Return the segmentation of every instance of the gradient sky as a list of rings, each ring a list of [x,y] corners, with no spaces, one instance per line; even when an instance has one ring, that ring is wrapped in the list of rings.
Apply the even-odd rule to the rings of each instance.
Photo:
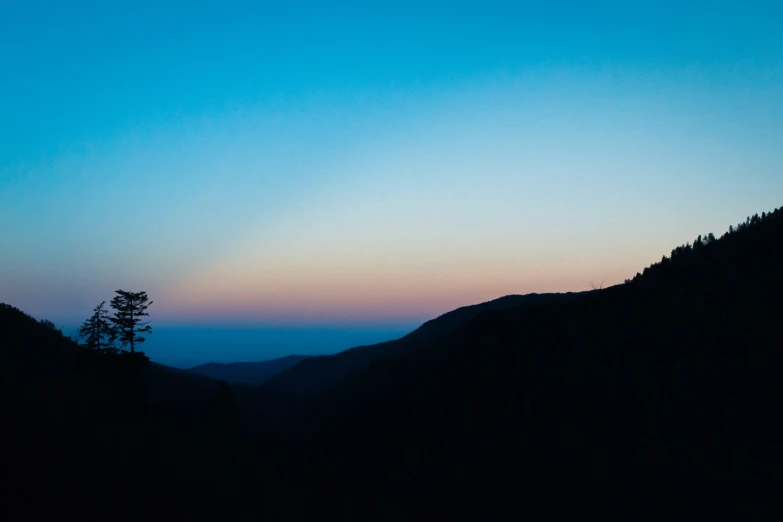
[[[77,324],[117,288],[146,290],[151,295],[156,325],[173,328],[248,328],[309,331],[333,328],[384,337],[456,307],[514,293],[588,289],[592,283],[617,284],[699,233],[723,231],[746,216],[783,205],[783,8],[779,2],[387,2],[144,2],[70,2],[5,2],[0,7],[0,300],[63,325]]]

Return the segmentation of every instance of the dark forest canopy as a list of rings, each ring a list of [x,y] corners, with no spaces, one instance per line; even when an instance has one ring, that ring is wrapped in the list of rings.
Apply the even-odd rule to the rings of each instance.
[[[485,309],[390,357],[374,358],[329,387],[301,400],[266,387],[235,386],[121,357],[103,357],[77,346],[46,322],[36,320],[7,305],[0,307],[2,397],[6,423],[2,438],[5,508],[13,519],[69,518],[92,519],[383,520],[552,517],[697,518],[749,519],[768,512],[776,499],[768,486],[781,477],[783,431],[778,420],[782,405],[780,319],[783,315],[783,213],[780,209],[750,218],[719,238],[706,233],[621,285],[532,304]]]

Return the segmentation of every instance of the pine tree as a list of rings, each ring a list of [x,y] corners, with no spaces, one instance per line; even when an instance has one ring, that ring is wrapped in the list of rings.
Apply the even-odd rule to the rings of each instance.
[[[80,328],[78,334],[79,339],[85,339],[85,345],[88,349],[98,351],[105,350],[109,350],[115,339],[116,335],[115,330],[110,321],[109,312],[104,307],[106,301],[102,301],[93,311],[93,315],[84,322]]]
[[[147,292],[132,292],[117,290],[116,295],[111,302],[111,306],[115,309],[115,313],[111,320],[115,327],[117,338],[124,347],[129,346],[131,354],[135,353],[135,344],[144,342],[145,338],[139,334],[151,333],[150,321],[143,322],[143,318],[149,315],[146,311],[152,301],[148,302]]]

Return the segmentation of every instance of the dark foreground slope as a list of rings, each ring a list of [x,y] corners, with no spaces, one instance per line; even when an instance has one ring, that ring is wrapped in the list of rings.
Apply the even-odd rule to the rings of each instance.
[[[0,437],[0,459],[2,463],[2,510],[5,520],[95,520],[196,519],[220,514],[222,500],[252,496],[243,486],[253,487],[267,480],[258,475],[263,468],[256,465],[256,446],[244,425],[259,422],[259,409],[274,411],[280,404],[274,392],[242,387],[233,390],[210,379],[189,374],[126,355],[101,355],[83,350],[47,322],[40,322],[12,307],[0,303],[0,410],[2,414]],[[249,403],[251,414],[242,415],[242,404]],[[264,498],[264,492],[255,494],[256,501]]]
[[[260,385],[265,383],[272,377],[308,358],[308,356],[296,355],[290,355],[285,357],[259,362],[240,362],[227,364],[215,363],[202,364],[188,370],[190,373],[207,376],[213,379],[226,381],[231,384],[239,384]]]
[[[342,381],[350,375],[367,367],[370,363],[383,359],[395,358],[432,342],[455,330],[478,314],[492,310],[499,310],[512,307],[530,306],[550,301],[574,299],[578,294],[569,293],[565,294],[544,294],[510,295],[488,302],[459,308],[427,322],[411,333],[397,340],[366,346],[356,347],[333,355],[311,357],[278,374],[267,381],[267,386],[298,396],[309,396],[328,389]]]
[[[699,517],[740,519],[769,513],[773,506],[772,485],[780,482],[783,450],[782,409],[783,212],[755,219],[717,241],[674,249],[673,255],[623,285],[582,295],[572,302],[546,302],[538,306],[491,311],[481,314],[445,338],[399,359],[377,362],[315,400],[302,423],[302,432],[311,435],[308,461],[294,476],[304,478],[296,495],[303,495],[304,519],[329,511],[353,519],[405,518],[411,514],[486,519],[512,512],[515,517],[545,513],[550,516]]]

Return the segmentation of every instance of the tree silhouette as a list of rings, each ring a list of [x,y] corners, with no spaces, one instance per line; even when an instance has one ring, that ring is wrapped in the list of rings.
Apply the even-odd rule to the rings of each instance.
[[[77,339],[85,339],[84,346],[91,350],[95,350],[99,352],[102,350],[110,350],[116,338],[116,330],[111,323],[108,310],[104,309],[105,301],[102,301],[93,311],[93,315],[83,323],[79,330]]]
[[[131,292],[117,289],[116,296],[111,300],[111,305],[116,311],[111,320],[116,330],[116,335],[123,347],[129,346],[131,354],[135,353],[135,345],[146,340],[140,334],[152,332],[148,321],[143,323],[143,318],[149,315],[146,311],[153,301],[148,302],[147,292]]]

